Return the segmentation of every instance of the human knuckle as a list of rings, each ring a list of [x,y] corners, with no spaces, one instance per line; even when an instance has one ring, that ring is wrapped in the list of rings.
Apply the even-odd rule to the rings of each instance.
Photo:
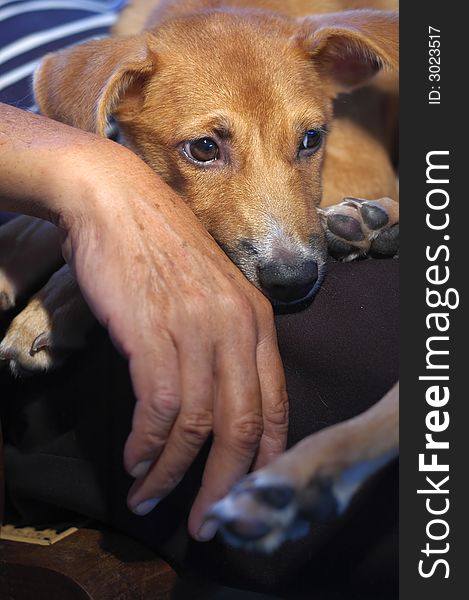
[[[233,323],[239,324],[245,321],[252,321],[254,318],[254,309],[252,304],[247,296],[239,291],[235,291],[226,296],[223,300],[223,306],[229,317],[233,318]]]
[[[288,425],[289,411],[289,402],[286,393],[280,393],[275,401],[269,403],[264,409],[264,421],[275,426],[280,427]]]
[[[167,438],[160,432],[156,429],[152,427],[150,421],[143,426],[140,432],[136,432],[138,437],[139,447],[147,449],[145,451],[158,449],[165,445]]]
[[[250,414],[234,420],[231,424],[230,431],[230,436],[233,444],[242,449],[252,449],[257,447],[262,436],[264,428],[263,420],[261,414]]]
[[[189,322],[191,322],[195,319],[197,320],[207,318],[209,315],[209,298],[199,290],[197,291],[192,291],[190,297],[186,300],[184,314]]]
[[[165,421],[169,419],[172,420],[180,408],[181,401],[179,392],[174,388],[167,386],[161,386],[156,389],[153,395],[151,405],[153,413],[159,418]]]
[[[181,415],[181,431],[184,437],[191,442],[202,443],[209,435],[212,429],[212,420],[213,422],[212,412],[210,409],[206,409]]]

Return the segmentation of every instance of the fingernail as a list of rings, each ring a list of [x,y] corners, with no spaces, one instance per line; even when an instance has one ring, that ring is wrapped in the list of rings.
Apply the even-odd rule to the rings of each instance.
[[[218,523],[214,519],[205,521],[201,527],[198,532],[197,537],[201,542],[205,542],[211,540],[215,535],[218,529]]]
[[[150,499],[142,502],[135,507],[131,509],[133,513],[139,516],[144,516],[151,512],[157,505],[160,501],[160,499]]]
[[[133,478],[138,479],[144,477],[148,472],[153,462],[152,460],[147,460],[139,463],[130,471],[130,474]]]

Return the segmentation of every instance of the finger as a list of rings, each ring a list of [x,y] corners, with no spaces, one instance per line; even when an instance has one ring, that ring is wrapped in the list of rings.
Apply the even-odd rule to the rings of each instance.
[[[132,425],[132,430],[126,442],[124,453],[124,463],[128,472],[135,477],[141,477],[162,451],[180,409],[181,401],[178,358],[174,344],[170,339],[159,338],[157,350],[145,351],[130,356],[130,372],[137,400],[134,410]]]
[[[204,542],[212,537],[215,532],[209,523],[209,529],[201,529],[206,511],[213,502],[223,497],[237,480],[248,472],[258,447],[262,432],[262,422],[260,389],[255,360],[255,341],[237,345],[236,348],[222,348],[217,358],[217,379],[218,385],[214,408],[214,440],[206,464],[201,487],[192,508],[189,520],[189,532],[197,539]]]
[[[159,500],[169,494],[180,481],[189,467],[192,463],[212,430],[213,416],[213,352],[208,347],[203,349],[188,346],[180,348],[180,352],[182,405],[163,451],[146,476],[134,484],[129,493],[128,500],[129,506],[135,508],[141,506],[143,502],[145,507],[152,507],[150,500]],[[186,336],[185,340],[189,341],[195,339],[191,336]]]
[[[283,365],[279,353],[275,329],[272,322],[271,331],[260,340],[257,349],[257,366],[261,388],[263,425],[263,433],[255,460],[253,469],[258,469],[270,462],[282,453],[286,448],[288,428],[288,400]]]

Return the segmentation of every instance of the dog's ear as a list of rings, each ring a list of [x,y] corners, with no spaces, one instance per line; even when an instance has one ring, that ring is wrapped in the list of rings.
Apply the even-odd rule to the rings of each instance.
[[[354,89],[366,83],[382,69],[397,70],[399,63],[399,22],[398,13],[394,12],[366,10],[353,10],[341,12],[303,18],[297,39],[312,59],[322,78],[329,83],[333,94]]]
[[[34,90],[37,102],[42,114],[73,126],[103,135],[110,115],[116,110],[126,103],[128,111],[136,110],[142,101],[142,88],[154,70],[154,59],[148,47],[146,34],[136,36],[120,37],[95,40],[54,53],[45,56],[35,74],[34,81]]]

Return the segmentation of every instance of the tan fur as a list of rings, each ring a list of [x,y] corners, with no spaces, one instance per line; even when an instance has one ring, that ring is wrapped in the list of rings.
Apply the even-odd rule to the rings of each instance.
[[[390,13],[348,12],[312,16],[298,22],[296,16],[360,6],[358,2],[290,2],[233,0],[223,3],[235,9],[214,11],[221,3],[214,0],[193,0],[186,2],[162,1],[148,20],[148,33],[93,42],[46,57],[36,76],[35,89],[38,103],[43,113],[76,126],[103,134],[110,113],[117,118],[127,144],[183,196],[213,236],[228,249],[241,238],[264,239],[273,222],[281,223],[287,235],[306,245],[313,235],[322,236],[315,206],[335,204],[348,194],[364,198],[397,197],[396,178],[389,156],[384,117],[387,102],[375,91],[364,96],[358,92],[340,101],[333,121],[333,98],[340,92],[368,80],[374,73],[366,63],[353,81],[342,80],[334,71],[336,58],[348,48],[366,53],[390,69],[397,66],[397,21]],[[229,131],[232,160],[228,168],[200,170],[185,161],[177,147],[179,142],[211,134],[215,128]],[[329,123],[326,156],[321,150],[306,163],[294,162],[295,152],[303,131]],[[127,10],[118,29],[121,33],[148,14],[155,3],[142,0]],[[253,7],[257,9],[274,9],[294,19],[268,12],[247,12],[240,20],[238,8]],[[373,6],[387,6],[394,3],[372,2]]]
[[[345,195],[372,198],[388,196],[398,199],[395,172],[388,160],[390,142],[389,138],[393,135],[396,124],[397,86],[397,74],[380,75],[378,87],[386,89],[387,94],[375,102],[366,100],[371,105],[367,108],[360,97],[361,113],[357,122],[357,116],[345,115],[336,118],[336,125],[329,136],[323,174],[324,191],[321,206],[336,205]],[[294,17],[302,17],[311,14],[335,13],[339,11],[363,8],[385,10],[398,10],[399,4],[398,0],[296,0],[290,3],[283,0],[230,0],[222,4],[240,7],[258,7]],[[114,35],[135,34],[154,25],[160,18],[186,12],[193,7],[205,6],[209,8],[220,4],[219,0],[192,0],[176,3],[166,0],[133,0],[127,6],[113,30]],[[378,105],[382,116],[377,137],[376,126],[369,130],[369,115]],[[394,119],[389,126],[386,121],[386,115],[392,110]],[[356,150],[358,144],[360,152],[360,161],[356,160]],[[378,173],[372,181],[369,173]],[[386,129],[386,125],[391,128],[390,132]]]
[[[339,0],[296,0],[292,2],[285,0],[258,0],[253,2],[249,0],[228,0],[222,5],[237,7],[251,7],[256,6],[262,9],[294,17],[300,17],[312,14],[334,13],[339,11],[364,8],[383,10],[398,10],[399,4],[398,0],[351,0],[347,1]],[[126,35],[140,33],[146,26],[150,26],[158,19],[167,15],[185,14],[194,8],[204,7],[211,8],[221,4],[219,0],[186,0],[182,2],[176,3],[171,0],[131,0],[126,7],[113,29],[113,35]]]

